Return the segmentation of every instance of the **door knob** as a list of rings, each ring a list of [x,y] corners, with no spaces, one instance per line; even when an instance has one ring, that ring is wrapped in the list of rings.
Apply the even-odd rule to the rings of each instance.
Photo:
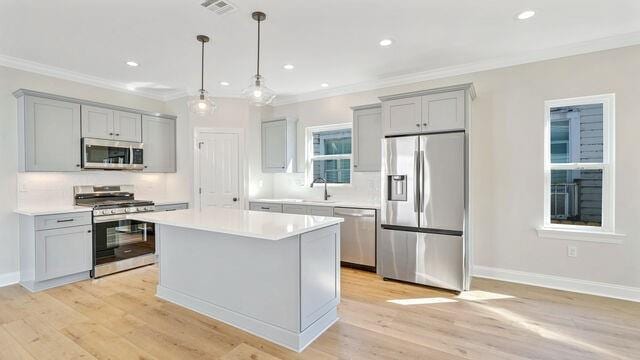
[[[238,198],[235,197],[232,199],[234,202],[238,201]]]

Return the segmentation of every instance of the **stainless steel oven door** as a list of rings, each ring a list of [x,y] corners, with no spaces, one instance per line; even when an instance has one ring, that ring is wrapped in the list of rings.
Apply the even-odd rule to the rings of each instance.
[[[118,141],[88,138],[82,138],[82,164],[84,169],[109,169],[132,170],[142,170],[144,166],[143,163],[143,143],[122,141]]]
[[[155,224],[128,219],[123,215],[114,215],[94,218],[93,232],[94,234],[94,246],[95,266],[133,258],[144,255],[155,253]]]

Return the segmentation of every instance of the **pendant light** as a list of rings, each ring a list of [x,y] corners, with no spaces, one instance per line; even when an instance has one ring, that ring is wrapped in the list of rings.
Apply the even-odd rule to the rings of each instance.
[[[257,40],[257,68],[256,75],[252,77],[249,87],[242,92],[251,104],[255,106],[263,106],[269,104],[274,99],[276,95],[274,91],[265,85],[265,79],[260,74],[260,25],[262,21],[266,20],[266,13],[256,11],[252,13],[252,17],[257,23],[258,35]]]
[[[199,35],[195,38],[202,44],[201,63],[201,86],[199,90],[199,95],[194,97],[188,102],[188,106],[191,112],[196,115],[200,116],[204,116],[209,115],[213,113],[216,107],[215,103],[212,97],[207,95],[207,92],[204,88],[204,47],[205,43],[209,42],[209,37],[205,35]]]

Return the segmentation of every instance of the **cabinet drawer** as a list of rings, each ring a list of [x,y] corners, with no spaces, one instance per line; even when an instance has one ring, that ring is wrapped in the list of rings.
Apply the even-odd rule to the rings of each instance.
[[[77,226],[84,225],[91,225],[92,221],[92,216],[90,211],[77,213],[68,213],[51,215],[37,216],[35,220],[35,224],[36,230],[44,230]]]
[[[275,212],[279,212],[279,213],[283,212],[283,208],[282,204],[264,203],[250,203],[250,210],[257,211]]]
[[[333,216],[333,208],[331,207],[319,206],[308,206],[307,213],[308,215],[319,216]]]
[[[71,275],[86,271],[90,271],[92,267],[92,225],[84,225],[65,228],[45,230],[36,232],[35,257],[35,281],[41,281]]]
[[[284,204],[283,207],[283,211],[284,213],[293,214],[299,214],[306,215],[308,212],[308,207],[303,205],[294,205]]]
[[[188,209],[188,203],[181,203],[177,204],[155,205],[155,210],[156,212],[169,211]]]

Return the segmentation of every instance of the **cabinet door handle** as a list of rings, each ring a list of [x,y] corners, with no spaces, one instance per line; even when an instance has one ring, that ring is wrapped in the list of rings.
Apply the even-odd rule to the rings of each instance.
[[[420,127],[420,123],[418,123],[417,122],[416,127]]]
[[[118,133],[114,134],[117,136],[120,136],[120,134]]]
[[[88,230],[87,233],[91,233],[92,231],[93,230]]]
[[[80,164],[76,164],[76,167],[80,167]]]
[[[270,210],[270,208],[268,207],[261,207],[262,210]]]
[[[67,222],[71,222],[75,220],[72,218],[70,219],[58,219],[57,222],[60,223]]]
[[[113,136],[115,134],[113,133],[109,133],[110,136]]]
[[[421,125],[426,126],[427,126],[427,123],[424,123]]]

